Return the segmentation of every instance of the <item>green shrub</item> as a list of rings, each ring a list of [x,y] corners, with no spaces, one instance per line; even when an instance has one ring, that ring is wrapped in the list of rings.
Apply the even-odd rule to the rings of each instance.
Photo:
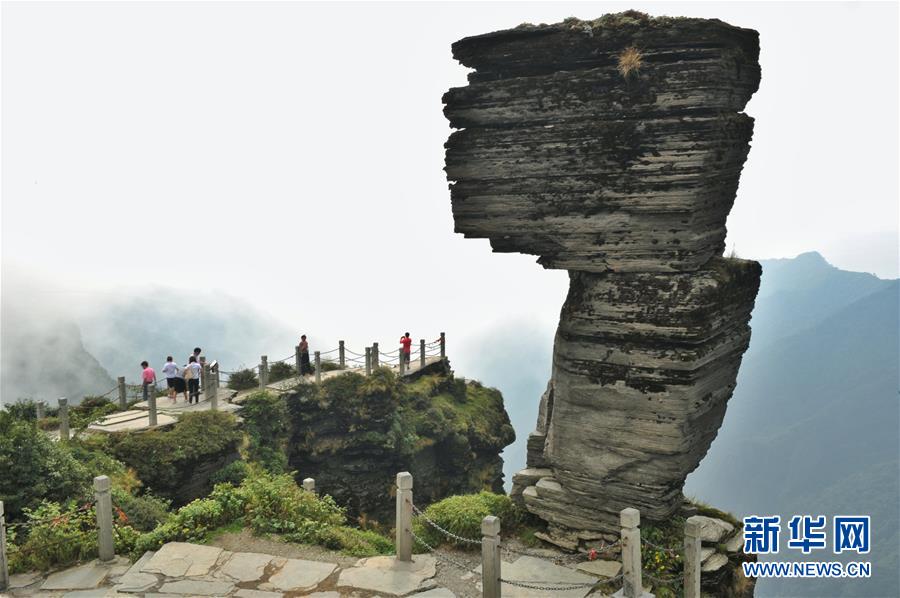
[[[520,511],[508,496],[483,491],[477,494],[451,496],[429,506],[424,512],[427,517],[443,528],[465,538],[481,539],[481,524],[484,517],[491,515],[499,517],[505,532],[513,531],[521,522],[523,517]],[[414,523],[414,532],[432,546],[448,543],[464,548],[472,549],[474,545],[450,539],[419,518]]]
[[[76,460],[64,444],[54,442],[36,427],[35,422],[18,419],[6,411],[0,411],[0,498],[4,503],[8,518],[12,520],[27,507],[36,505],[42,500],[61,502],[73,497],[80,498],[89,496],[91,476],[85,467]]]
[[[211,476],[210,480],[214,485],[223,484],[230,484],[234,486],[240,485],[243,480],[247,477],[249,470],[247,463],[242,460],[236,460],[224,466]]]
[[[140,479],[155,495],[168,499],[178,499],[187,481],[191,479],[197,466],[206,461],[219,459],[235,452],[244,437],[233,415],[218,411],[204,411],[183,414],[171,430],[154,430],[110,436],[110,449],[114,455],[128,466],[134,469]]]
[[[104,397],[94,396],[88,396],[78,405],[69,409],[71,427],[74,429],[84,429],[91,423],[118,410],[118,406]]]
[[[10,573],[34,570],[45,570],[55,565],[63,565],[93,558],[97,555],[98,534],[96,528],[96,516],[93,508],[70,501],[66,508],[55,502],[45,502],[34,509],[24,509],[25,518],[31,524],[26,528],[12,528],[7,538],[8,544]]]
[[[4,407],[7,412],[14,418],[22,420],[36,420],[36,403],[31,399],[20,399],[15,402],[7,404]]]
[[[291,475],[287,474],[275,475],[261,473],[247,478],[240,488],[244,501],[245,522],[257,533],[280,533],[291,534],[293,540],[309,543],[317,543],[321,532],[329,526],[342,525],[346,522],[343,510],[334,503],[330,496],[319,497],[298,487]]]
[[[268,379],[270,383],[282,380],[296,376],[296,368],[287,362],[274,362],[269,367],[269,375]]]
[[[343,369],[338,362],[328,360],[320,361],[320,370],[323,372],[334,371]]]
[[[259,380],[254,370],[247,368],[243,368],[232,373],[229,377],[227,387],[233,390],[248,390],[259,387]]]
[[[164,523],[147,533],[143,534],[135,541],[134,550],[137,555],[150,550],[157,550],[165,543],[174,541],[195,542],[202,542],[209,531],[230,522],[228,518],[229,513],[219,501],[213,498],[205,498],[196,500],[182,507]]]
[[[390,555],[395,553],[395,546],[391,540],[371,530],[363,530],[342,526],[337,526],[326,529],[321,535],[320,544],[327,548],[334,550],[339,550],[350,556],[362,557],[380,555]]]
[[[280,396],[264,391],[249,395],[244,401],[241,414],[249,441],[247,453],[250,460],[260,463],[265,470],[274,473],[283,473],[287,467],[287,458],[285,450],[289,429],[289,422],[285,402]]]
[[[140,531],[149,531],[166,522],[169,518],[170,501],[158,498],[149,493],[136,496],[122,489],[113,487],[112,494],[115,516],[118,521],[126,524]]]
[[[59,428],[59,421],[58,417],[54,416],[49,416],[37,421],[37,425],[39,429],[46,431],[55,430]]]

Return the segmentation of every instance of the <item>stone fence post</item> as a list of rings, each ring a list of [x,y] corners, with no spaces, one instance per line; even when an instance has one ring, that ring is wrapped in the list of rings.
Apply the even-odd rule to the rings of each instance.
[[[482,522],[482,572],[483,598],[501,598],[501,581],[500,520],[495,516],[486,516]]]
[[[701,527],[700,520],[695,515],[685,520],[684,559],[683,563],[684,571],[684,598],[700,598],[701,572]]]
[[[99,537],[99,560],[105,562],[111,561],[115,555],[115,549],[113,535],[113,518],[110,486],[110,481],[107,476],[103,475],[94,478],[93,482],[96,503],[95,508]]]
[[[314,355],[315,363],[315,379],[316,383],[321,382],[321,358],[320,351],[315,351]]]
[[[409,472],[401,472],[396,475],[396,541],[397,561],[412,561],[412,529],[413,479]]]
[[[208,400],[210,404],[210,409],[214,411],[217,410],[217,394],[219,383],[219,365],[217,361],[212,362],[214,363],[208,365],[208,373],[206,378],[207,382],[207,387],[205,391]]]
[[[372,346],[372,362],[371,366],[373,370],[379,367],[379,350],[378,343],[374,342]]]
[[[301,354],[300,345],[295,345],[295,365],[298,377],[302,375]]]
[[[59,408],[58,415],[59,423],[60,441],[65,442],[69,440],[70,436],[69,419],[67,399],[65,398],[59,398],[58,403]]]
[[[440,355],[443,359],[446,355],[446,337],[445,332],[440,332]]]
[[[426,343],[425,339],[420,339],[420,369],[425,367],[426,363]]]
[[[0,501],[0,591],[6,591],[9,586],[9,578],[6,539],[5,514],[3,501]]]
[[[365,347],[365,367],[367,376],[371,374],[372,368],[372,351],[370,347]]]
[[[120,375],[117,379],[119,408],[124,411],[126,408],[127,402],[125,377]]]
[[[259,367],[259,388],[264,389],[268,384],[268,369],[267,356],[262,354],[261,361]]]
[[[45,415],[45,405],[43,401],[37,401],[35,405],[36,413],[36,419],[39,420],[44,419]]]
[[[640,515],[638,510],[633,508],[627,508],[620,511],[622,568],[623,572],[623,588],[615,593],[613,597],[630,598],[640,598],[651,596],[643,592],[642,577],[641,544],[640,533]]]
[[[345,342],[342,340],[340,340],[338,349],[339,357],[339,365],[342,369],[346,366],[345,353]]]
[[[406,370],[405,356],[404,352],[401,347],[398,352],[399,356],[399,365],[398,367],[399,375],[402,376],[405,374]]]
[[[315,480],[312,478],[305,478],[302,482],[303,489],[308,491],[312,493],[316,493],[315,484]]]
[[[157,426],[157,419],[156,390],[156,386],[154,385],[148,387],[149,392],[148,395],[148,423],[149,427],[153,427]]]

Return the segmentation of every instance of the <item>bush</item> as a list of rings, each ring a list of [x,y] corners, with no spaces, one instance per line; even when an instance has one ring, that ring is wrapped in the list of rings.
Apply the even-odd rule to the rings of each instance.
[[[241,391],[242,390],[248,390],[259,387],[259,380],[254,370],[247,368],[243,368],[232,373],[229,378],[227,385],[229,389]]]
[[[264,391],[249,395],[244,402],[241,414],[249,440],[247,453],[250,460],[260,463],[265,470],[274,473],[283,473],[287,467],[287,457],[285,451],[285,444],[288,438],[289,424],[285,402],[280,396]]]
[[[23,513],[30,524],[27,528],[13,528],[8,535],[9,563],[10,572],[19,572],[37,569],[45,570],[54,565],[63,565],[93,558],[97,555],[98,536],[96,526],[96,516],[93,508],[78,504],[72,501],[65,508],[54,502],[45,502],[33,510],[26,508]],[[19,537],[27,531],[27,536]]]
[[[166,522],[170,517],[170,501],[156,497],[149,493],[137,496],[119,488],[113,487],[112,494],[115,515],[120,523],[126,523],[138,531],[149,531]]]
[[[96,397],[88,396],[78,405],[69,409],[71,427],[74,429],[84,429],[91,423],[108,415],[117,411],[117,405],[103,397]]]
[[[36,403],[30,399],[21,399],[15,402],[5,405],[6,411],[14,418],[22,420],[36,420]]]
[[[247,463],[242,460],[236,460],[223,467],[211,476],[210,480],[214,485],[223,484],[229,484],[235,486],[240,485],[247,476],[249,471]]]
[[[378,555],[390,555],[395,553],[395,546],[391,540],[373,531],[340,526],[328,528],[322,533],[320,542],[324,547],[335,550],[340,550],[344,553],[351,556],[362,557]]]
[[[290,474],[274,475],[261,473],[247,478],[240,488],[244,501],[245,522],[257,533],[279,533],[290,534],[291,540],[309,543],[318,543],[321,533],[330,526],[342,525],[346,522],[343,510],[334,503],[330,496],[319,497],[298,487]]]
[[[282,380],[296,376],[296,368],[288,363],[286,362],[274,362],[269,367],[269,375],[268,379],[270,383]]]
[[[61,502],[72,497],[88,497],[91,477],[86,468],[76,460],[64,444],[54,442],[37,428],[34,421],[27,421],[15,418],[8,412],[0,410],[0,498],[3,502],[9,518],[13,520],[26,507],[35,506],[42,500]]]
[[[429,506],[425,511],[425,515],[439,526],[464,538],[481,539],[481,524],[484,517],[491,515],[499,517],[505,532],[513,531],[521,523],[523,516],[519,509],[507,496],[483,491],[477,494],[451,496]],[[458,547],[471,549],[475,546],[448,538],[421,519],[414,522],[415,533],[432,546],[437,546],[443,543],[449,543]]]
[[[110,436],[110,449],[116,457],[135,470],[141,481],[157,496],[176,500],[180,497],[185,503],[190,497],[183,496],[184,489],[192,478],[197,467],[203,463],[223,458],[235,452],[244,437],[233,415],[219,411],[205,411],[184,414],[171,430],[154,430]]]

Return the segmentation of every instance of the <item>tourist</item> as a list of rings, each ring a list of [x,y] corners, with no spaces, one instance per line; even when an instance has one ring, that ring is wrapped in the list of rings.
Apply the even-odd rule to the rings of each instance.
[[[184,376],[187,383],[188,391],[188,404],[195,403],[199,404],[200,384],[200,380],[202,368],[198,362],[196,350],[195,354],[189,357],[189,361],[184,371]]]
[[[155,386],[157,381],[155,371],[151,368],[146,360],[141,362],[142,372],[142,391],[143,401],[148,402],[149,398],[150,389],[152,386],[154,394],[156,390]]]
[[[406,332],[400,339],[400,344],[402,345],[402,349],[401,358],[405,363],[408,368],[410,363],[411,351],[412,340],[410,337],[410,333]]]
[[[309,351],[309,346],[306,335],[301,335],[301,341],[299,345],[300,359],[300,366],[301,368],[300,375],[305,375],[313,372],[310,366]]]
[[[201,355],[202,349],[199,347],[194,347],[192,355],[197,363],[202,372]],[[201,376],[197,376],[198,391],[199,393],[200,385],[199,387]],[[199,397],[198,400],[199,402]]]
[[[172,356],[167,356],[167,360],[162,369],[163,374],[166,376],[168,392],[168,396],[173,403],[177,403],[177,394],[180,392],[185,392],[185,383],[184,379],[180,374],[180,368],[175,364]]]

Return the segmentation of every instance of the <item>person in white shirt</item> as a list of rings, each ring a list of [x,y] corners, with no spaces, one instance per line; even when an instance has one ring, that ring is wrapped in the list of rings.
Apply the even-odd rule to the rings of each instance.
[[[187,402],[187,392],[184,378],[180,368],[174,362],[172,356],[168,356],[166,364],[163,366],[162,371],[167,380],[168,394],[173,403],[177,403],[177,394],[180,392],[185,394],[185,399]]]
[[[201,365],[197,361],[196,355],[189,356],[189,362],[185,370],[185,374],[188,391],[188,402],[189,404],[194,402],[199,403],[201,369]]]

